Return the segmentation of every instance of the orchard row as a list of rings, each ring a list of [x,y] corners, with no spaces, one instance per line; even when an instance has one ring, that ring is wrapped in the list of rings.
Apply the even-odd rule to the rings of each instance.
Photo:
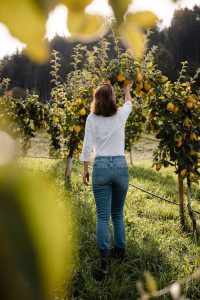
[[[42,104],[37,95],[28,93],[25,99],[17,99],[12,97],[12,92],[8,91],[9,81],[1,78],[0,89],[1,94],[0,101],[0,124],[3,129],[8,131],[11,135],[20,140],[22,154],[25,154],[30,145],[30,140],[38,129],[46,127],[50,140],[50,155],[57,157],[67,157],[70,161],[74,154],[81,153],[86,119],[90,111],[90,106],[95,88],[102,82],[111,83],[114,87],[121,106],[123,101],[123,86],[133,80],[132,92],[134,107],[126,126],[126,137],[125,144],[126,150],[130,151],[135,140],[139,139],[144,128],[149,132],[154,132],[159,140],[159,145],[154,157],[153,165],[159,170],[174,164],[176,173],[190,181],[198,181],[200,175],[199,171],[200,155],[200,103],[198,91],[193,88],[200,72],[198,69],[192,79],[186,76],[187,64],[183,63],[179,78],[175,83],[170,82],[156,66],[154,56],[157,50],[156,45],[142,57],[134,57],[130,49],[123,51],[119,46],[118,40],[114,37],[113,46],[105,39],[101,40],[98,47],[89,50],[84,46],[78,45],[74,48],[73,63],[73,71],[66,75],[66,81],[59,76],[60,65],[59,53],[54,50],[52,54],[51,67],[52,83],[51,98],[49,103]],[[115,57],[110,61],[108,52],[111,45],[115,50]]]

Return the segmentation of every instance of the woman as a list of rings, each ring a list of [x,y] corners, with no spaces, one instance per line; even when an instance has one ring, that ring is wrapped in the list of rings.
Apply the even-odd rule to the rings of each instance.
[[[95,157],[94,162],[92,176],[92,187],[96,204],[97,218],[96,234],[101,260],[101,267],[98,272],[94,272],[95,279],[99,280],[103,280],[107,271],[111,253],[109,230],[110,215],[111,216],[114,229],[114,247],[112,250],[112,256],[120,259],[124,259],[125,249],[125,227],[123,217],[123,212],[124,204],[128,188],[129,178],[127,163],[125,159],[124,151],[125,137],[125,125],[128,117],[132,109],[130,90],[132,83],[130,83],[124,87],[125,97],[125,104],[118,109],[114,89],[111,84],[102,84],[96,89],[91,107],[91,112],[87,117],[83,147],[81,155],[81,159],[84,163],[83,181],[87,186],[89,182],[89,174],[88,167],[90,159],[90,155],[93,147]]]

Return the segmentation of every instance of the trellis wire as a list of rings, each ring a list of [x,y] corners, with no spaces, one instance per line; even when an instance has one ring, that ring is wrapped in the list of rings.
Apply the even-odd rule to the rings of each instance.
[[[160,196],[146,190],[133,184],[129,183],[129,186],[134,187],[134,188],[139,190],[145,193],[155,197],[161,200],[169,203],[172,204],[179,206],[179,204],[178,203],[173,201]],[[38,157],[32,156],[25,156],[25,158],[32,158],[49,159],[55,159],[62,160],[67,158],[61,158],[49,157],[45,156],[47,157],[43,157],[37,156]],[[80,161],[75,159],[72,160],[74,161],[82,165],[84,164]],[[200,215],[200,212],[195,210],[192,211],[195,212],[195,213]],[[88,167],[91,169],[93,169],[90,166]]]

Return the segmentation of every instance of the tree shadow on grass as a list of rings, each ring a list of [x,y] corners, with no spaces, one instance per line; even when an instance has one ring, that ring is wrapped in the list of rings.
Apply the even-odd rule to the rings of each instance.
[[[81,183],[81,179],[78,175],[73,173],[71,181],[67,188],[75,213],[75,222],[77,230],[77,249],[75,249],[76,255],[74,273],[70,289],[70,299],[92,299],[96,300],[101,299],[129,300],[138,299],[138,293],[136,287],[136,282],[143,279],[143,273],[147,270],[151,272],[156,278],[159,288],[164,287],[178,278],[174,278],[174,267],[172,263],[160,249],[161,248],[159,242],[147,232],[145,235],[141,236],[138,233],[136,237],[133,232],[127,225],[127,260],[120,264],[112,262],[109,273],[105,280],[102,284],[98,283],[91,277],[91,270],[98,266],[99,262],[99,257],[98,253],[95,233],[96,225],[96,214],[91,187],[86,187]],[[53,167],[53,172],[57,177],[62,178],[64,169],[64,162],[60,161]],[[169,295],[160,299],[171,299]],[[191,299],[200,299],[195,296]],[[196,293],[191,290],[191,295]],[[196,286],[196,292],[200,290]],[[135,222],[134,226],[138,226]]]

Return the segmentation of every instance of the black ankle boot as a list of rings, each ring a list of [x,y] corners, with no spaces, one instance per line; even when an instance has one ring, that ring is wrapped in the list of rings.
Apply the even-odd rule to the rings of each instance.
[[[115,247],[111,249],[111,257],[118,260],[119,261],[123,261],[125,258],[125,248],[121,248],[116,246]]]
[[[115,246],[116,255],[116,259],[120,261],[123,261],[125,258],[125,248],[120,248]]]
[[[102,249],[104,250],[100,250],[100,265],[99,269],[94,270],[92,273],[93,278],[97,281],[102,281],[104,280],[107,273],[108,273],[108,269],[110,262],[110,253],[111,253],[110,249]]]

